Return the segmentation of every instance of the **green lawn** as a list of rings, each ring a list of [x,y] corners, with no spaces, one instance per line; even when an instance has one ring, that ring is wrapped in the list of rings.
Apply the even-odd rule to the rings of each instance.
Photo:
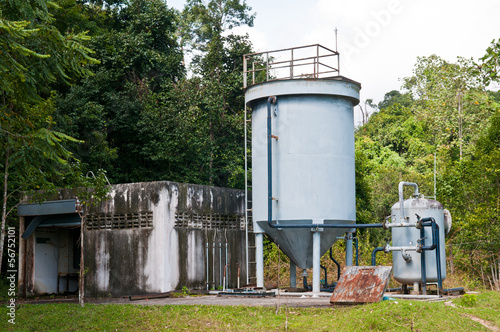
[[[454,306],[447,305],[443,302],[427,302],[400,300],[396,301],[384,301],[376,304],[322,308],[293,308],[281,307],[277,313],[275,308],[228,306],[148,306],[126,304],[100,305],[88,304],[83,308],[75,304],[30,304],[22,305],[16,309],[15,326],[8,322],[8,309],[5,305],[0,308],[0,331],[81,331],[88,330],[111,331],[129,331],[184,330],[199,331],[206,330],[229,331],[410,331],[488,331],[488,329],[471,318],[476,318],[484,320],[500,329],[500,292],[487,292],[465,300],[457,299],[453,301]]]

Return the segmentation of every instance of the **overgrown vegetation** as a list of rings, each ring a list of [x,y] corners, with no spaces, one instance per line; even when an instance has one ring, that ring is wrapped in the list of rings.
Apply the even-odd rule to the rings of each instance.
[[[334,331],[338,330],[347,331],[373,330],[380,331],[489,331],[486,327],[477,321],[481,319],[483,324],[493,324],[490,326],[500,326],[500,297],[498,293],[491,292],[477,295],[477,301],[473,306],[462,305],[459,298],[452,303],[408,301],[385,301],[373,304],[352,306],[337,306],[329,308],[295,308],[286,306],[286,300],[281,301],[281,307],[207,306],[181,306],[101,305],[88,304],[83,308],[75,304],[21,305],[16,311],[16,326],[9,325],[6,319],[0,320],[0,330],[5,331],[24,330],[39,331],[63,330],[67,331],[86,330],[150,331],[155,330],[177,331],[186,329],[200,331],[212,330],[225,331],[239,331],[243,330],[262,331],[288,330]],[[6,309],[4,305],[0,309],[0,315],[6,318]]]

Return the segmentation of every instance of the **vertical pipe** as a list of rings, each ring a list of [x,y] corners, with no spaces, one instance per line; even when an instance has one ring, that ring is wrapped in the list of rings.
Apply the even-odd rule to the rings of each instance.
[[[436,239],[436,256],[437,268],[438,288],[438,294],[440,293],[439,292],[442,288],[442,282],[441,267],[440,246],[440,236],[439,232],[440,232],[438,224],[434,221],[432,223],[434,231],[434,235]]]
[[[434,154],[434,200],[437,200],[436,185],[436,151]]]
[[[228,244],[229,243],[225,242],[225,260],[224,275],[227,276],[224,287],[227,289],[228,289],[229,277],[227,269],[228,267],[228,257],[227,259],[228,251]]]
[[[219,243],[219,275],[219,286],[222,286],[222,245],[220,241]]]
[[[313,285],[312,289],[313,293],[319,293],[320,291],[320,261],[321,257],[320,252],[320,246],[321,234],[318,230],[313,233]]]
[[[213,246],[212,263],[213,261],[212,272],[212,288],[214,291],[216,287],[214,286],[216,285],[215,278],[215,254],[216,250],[215,246],[215,237],[214,235],[213,242]]]
[[[248,154],[248,149],[247,142],[248,138],[247,127],[247,108],[245,104],[244,111],[244,146],[245,152],[244,156],[245,170],[244,176],[245,186],[245,228],[245,240],[246,246],[245,250],[246,276],[246,284],[249,284],[249,245],[248,222]],[[246,62],[245,65],[246,67]],[[246,78],[246,73],[245,76]]]
[[[291,288],[295,288],[297,287],[296,278],[296,270],[297,266],[290,260],[290,286]]]
[[[267,149],[268,155],[267,157],[268,175],[268,222],[270,226],[272,223],[272,199],[273,201],[272,192],[272,135],[271,128],[272,124],[271,119],[271,104],[276,102],[276,97],[270,96],[267,102]],[[260,233],[256,235],[256,263],[257,283],[257,287],[264,287],[264,276],[263,270],[264,266],[263,249],[263,235],[264,234]]]
[[[252,62],[252,84],[255,84],[255,62],[256,61]]]
[[[238,270],[237,277],[237,289],[240,289],[240,267],[238,262],[237,264],[237,272]]]
[[[352,233],[353,229],[350,229],[346,234],[346,266],[352,266],[353,258],[353,244],[352,242],[353,238]]]
[[[340,264],[334,259],[333,254],[332,248],[330,248],[329,255],[330,255],[330,259],[334,262],[337,267],[337,282],[340,278]]]
[[[269,81],[269,53],[266,53],[266,82]]]
[[[206,287],[208,291],[209,289],[209,244],[210,243],[206,242]]]
[[[272,185],[273,181],[272,176],[272,129],[271,108],[271,104],[276,103],[276,97],[269,96],[267,103],[267,150],[268,182],[268,222],[271,226],[272,220],[272,199],[273,201],[272,192]]]
[[[327,272],[327,268],[325,266],[321,265],[320,264],[320,268],[323,269],[325,278],[324,277],[325,282],[324,284],[325,288],[328,288],[329,284],[328,286]]]
[[[243,55],[243,87],[246,88],[247,86],[247,61],[245,55]],[[246,118],[245,119],[246,121]]]
[[[359,247],[358,238],[356,237],[354,238],[355,242],[355,248],[356,252],[355,257],[356,266],[359,266]]]
[[[426,286],[426,269],[425,256],[425,252],[423,249],[421,252],[421,279],[422,287],[421,285],[422,291],[422,295],[427,295]],[[423,226],[420,230],[421,245],[425,247],[425,233],[424,228]]]
[[[418,186],[416,183],[408,182],[401,181],[398,186],[399,198],[400,207],[401,213],[401,222],[406,222],[405,212],[404,205],[404,192],[403,190],[404,186],[411,186],[415,187],[414,196],[418,196],[419,194]]]
[[[259,288],[263,288],[264,286],[264,274],[263,270],[264,268],[263,247],[263,233],[257,233],[256,235],[255,233],[256,251],[256,267],[257,287]]]

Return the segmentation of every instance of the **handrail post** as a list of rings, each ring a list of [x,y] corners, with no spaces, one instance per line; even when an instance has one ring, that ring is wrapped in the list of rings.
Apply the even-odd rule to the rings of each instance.
[[[244,90],[247,86],[247,60],[245,55],[243,55],[243,84]]]

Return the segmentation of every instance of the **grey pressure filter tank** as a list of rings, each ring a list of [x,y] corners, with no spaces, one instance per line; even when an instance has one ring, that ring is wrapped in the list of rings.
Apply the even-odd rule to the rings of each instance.
[[[272,196],[276,198],[272,202],[272,220],[281,224],[309,224],[325,223],[352,224],[356,221],[355,179],[354,123],[353,108],[359,101],[360,84],[340,76],[328,79],[301,79],[270,81],[248,87],[245,94],[246,103],[252,110],[252,187],[254,232],[259,233],[265,232],[279,245],[281,250],[299,267],[304,269],[312,267],[312,242],[313,233],[310,228],[292,229],[276,229],[268,226],[268,166],[267,143],[267,101],[270,96],[276,96],[276,103],[272,105],[271,119],[272,135],[277,137],[272,139]],[[323,228],[321,232],[321,254],[327,251],[347,229]]]
[[[433,217],[439,226],[439,232],[441,271],[441,277],[443,281],[446,277],[446,269],[445,236],[451,226],[451,217],[448,211],[444,209],[442,204],[434,200],[422,198],[412,198],[403,201],[405,222],[412,224],[417,223],[417,215],[421,218]],[[421,254],[414,251],[409,251],[405,252],[412,258],[408,261],[404,259],[400,251],[393,251],[393,275],[394,279],[403,284],[411,285],[413,283],[422,281],[421,264]],[[418,241],[421,237],[420,230],[414,227],[394,227],[392,230],[392,247],[401,247],[416,246]],[[436,251],[432,250],[425,251],[426,277],[427,283],[438,281]],[[391,209],[391,214],[392,222],[399,222],[401,219],[401,211],[400,202],[396,202]],[[432,244],[432,232],[430,227],[425,227],[425,245],[428,246]]]

